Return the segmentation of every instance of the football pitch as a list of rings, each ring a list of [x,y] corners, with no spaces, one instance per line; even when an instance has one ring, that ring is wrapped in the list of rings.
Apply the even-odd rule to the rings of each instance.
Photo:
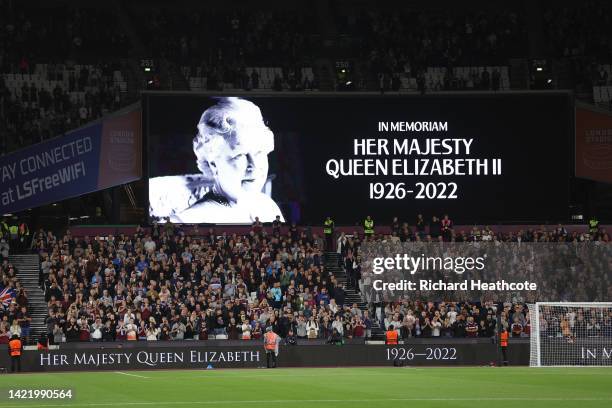
[[[390,368],[313,368],[243,369],[75,372],[66,373],[8,374],[0,375],[0,389],[2,393],[0,408],[19,407],[212,407],[348,407],[352,408],[395,407],[470,407],[519,408],[536,407],[567,408],[612,407],[612,368],[516,368],[512,367],[436,368]],[[73,390],[72,399],[34,400],[21,400],[9,399],[8,389],[69,389]]]

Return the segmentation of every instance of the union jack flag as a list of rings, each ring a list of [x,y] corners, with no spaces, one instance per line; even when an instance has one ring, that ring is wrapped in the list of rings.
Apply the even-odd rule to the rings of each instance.
[[[6,288],[1,285],[0,286],[0,303],[5,307],[6,307],[11,303],[12,299],[16,296],[15,292],[13,288],[7,287]]]

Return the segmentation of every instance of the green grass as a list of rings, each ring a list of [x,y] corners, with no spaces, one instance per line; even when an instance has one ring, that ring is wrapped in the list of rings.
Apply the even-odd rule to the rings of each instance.
[[[418,407],[523,408],[534,407],[569,408],[612,407],[612,368],[485,368],[315,368],[301,369],[279,368],[274,370],[256,369],[237,370],[221,369],[217,370],[112,371],[0,375],[1,408],[14,407],[175,407],[297,407],[319,408],[328,407],[373,408]],[[75,394],[73,400],[16,401],[7,399],[7,388],[57,389],[71,387]]]

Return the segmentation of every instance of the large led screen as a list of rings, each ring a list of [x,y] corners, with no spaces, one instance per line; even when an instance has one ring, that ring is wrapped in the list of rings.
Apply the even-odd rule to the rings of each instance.
[[[380,223],[388,223],[394,215],[409,221],[421,213],[426,218],[447,214],[457,223],[538,222],[558,222],[566,219],[570,170],[570,132],[572,126],[568,94],[562,93],[486,94],[381,96],[377,95],[268,95],[218,96],[184,93],[148,93],[144,98],[149,186],[149,214],[152,219],[180,223],[252,223],[257,216],[264,223],[278,218],[287,222],[318,224],[329,214],[339,224],[356,224],[369,214]]]

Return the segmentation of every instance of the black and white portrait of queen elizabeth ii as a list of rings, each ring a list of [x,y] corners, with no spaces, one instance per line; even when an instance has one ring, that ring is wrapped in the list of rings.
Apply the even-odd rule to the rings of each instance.
[[[274,135],[266,125],[259,107],[252,102],[238,97],[217,98],[217,103],[204,111],[197,126],[198,131],[193,140],[193,149],[200,174],[157,177],[149,179],[150,216],[159,220],[168,219],[176,223],[252,223],[257,216],[262,222],[272,222],[278,215],[284,222],[284,218],[278,206],[270,196],[270,182],[268,178],[268,154],[274,150]]]

